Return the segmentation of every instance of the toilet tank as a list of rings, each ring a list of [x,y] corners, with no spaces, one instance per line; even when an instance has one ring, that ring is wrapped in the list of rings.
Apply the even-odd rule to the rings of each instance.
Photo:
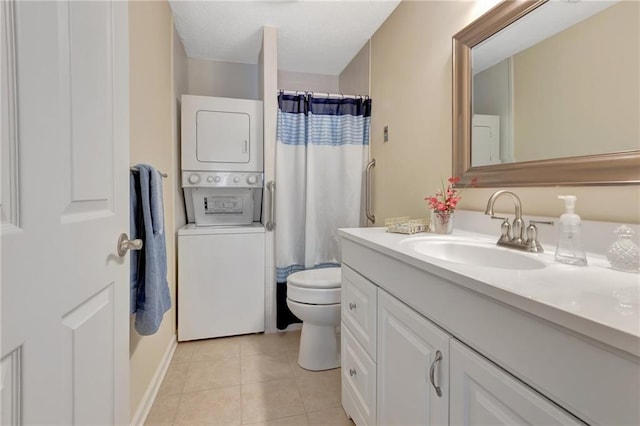
[[[263,101],[202,96],[182,95],[181,116],[181,160],[183,173],[193,171],[236,171],[263,172]]]

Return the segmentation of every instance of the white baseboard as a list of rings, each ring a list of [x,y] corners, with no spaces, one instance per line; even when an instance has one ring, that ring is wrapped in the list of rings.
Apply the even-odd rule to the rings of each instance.
[[[144,423],[150,411],[154,401],[158,393],[161,384],[165,376],[174,353],[177,347],[177,336],[174,335],[167,348],[161,362],[152,378],[142,399],[136,410],[131,422],[131,426],[142,426]]]

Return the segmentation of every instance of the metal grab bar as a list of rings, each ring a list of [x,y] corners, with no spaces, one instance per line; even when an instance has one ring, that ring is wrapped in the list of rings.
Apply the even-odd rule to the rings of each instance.
[[[371,190],[372,186],[371,181],[371,168],[375,166],[376,162],[374,158],[366,165],[365,178],[365,212],[367,219],[373,223],[375,223],[375,215],[371,211]]]
[[[269,192],[270,196],[270,216],[265,226],[268,231],[272,231],[275,227],[275,181],[269,181],[266,186]]]

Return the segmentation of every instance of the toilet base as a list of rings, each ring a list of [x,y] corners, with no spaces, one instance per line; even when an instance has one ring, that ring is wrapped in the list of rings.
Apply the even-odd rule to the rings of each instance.
[[[314,371],[319,371],[333,369],[340,367],[340,338],[336,331],[336,326],[332,325],[327,326],[311,324],[307,322],[303,322],[299,350],[298,363],[303,369]]]

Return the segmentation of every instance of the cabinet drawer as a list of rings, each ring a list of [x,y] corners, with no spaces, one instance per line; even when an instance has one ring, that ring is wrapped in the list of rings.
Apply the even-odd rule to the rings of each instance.
[[[347,410],[350,403],[354,404],[356,408],[355,412],[349,412],[349,414],[358,425],[374,425],[376,422],[376,366],[373,361],[367,354],[347,328],[343,324],[341,336],[341,355],[342,387],[343,393],[350,399],[349,403],[343,404]]]
[[[366,279],[347,266],[342,265],[342,320],[346,325],[355,338],[362,346],[375,362],[376,356],[376,329],[377,287]]]

